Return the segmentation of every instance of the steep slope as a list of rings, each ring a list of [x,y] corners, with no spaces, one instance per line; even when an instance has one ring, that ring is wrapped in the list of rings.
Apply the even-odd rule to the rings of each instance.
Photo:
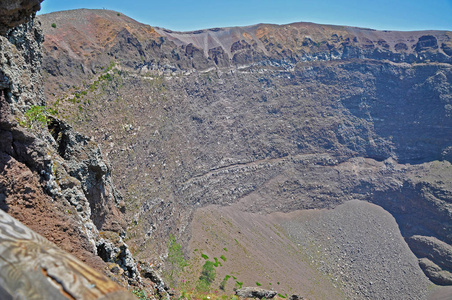
[[[358,199],[377,204],[393,215],[409,247],[420,260],[420,266],[409,264],[410,272],[418,274],[421,267],[434,283],[452,284],[452,267],[446,258],[451,248],[451,218],[452,102],[451,33],[443,31],[408,32],[386,32],[357,28],[298,23],[280,26],[263,24],[242,28],[212,29],[183,33],[143,25],[115,12],[104,10],[76,10],[40,16],[46,38],[44,45],[45,92],[57,110],[78,129],[98,141],[112,162],[113,176],[123,194],[131,225],[128,229],[132,251],[143,257],[152,257],[156,266],[164,260],[169,234],[173,234],[187,246],[191,236],[193,217],[198,209],[214,204],[254,213],[292,212],[296,210],[334,208],[349,200]],[[368,296],[366,276],[350,285],[338,286],[347,296],[355,292],[358,299]],[[425,290],[417,294],[420,299],[427,294],[424,278],[419,277],[407,285]],[[402,290],[395,288],[387,292],[372,290],[374,298],[396,297]],[[389,270],[391,279],[397,277],[398,264],[392,260]],[[409,253],[405,251],[402,258],[410,261]],[[371,243],[362,247],[373,248]]]
[[[124,241],[126,225],[121,211],[124,207],[121,195],[113,185],[109,163],[103,156],[98,145],[88,137],[77,132],[64,121],[56,117],[55,112],[46,108],[41,71],[43,37],[40,25],[33,14],[39,9],[41,1],[3,1],[0,6],[0,172],[0,208],[63,249],[125,286],[130,284],[151,287],[147,282],[142,282],[137,265]]]

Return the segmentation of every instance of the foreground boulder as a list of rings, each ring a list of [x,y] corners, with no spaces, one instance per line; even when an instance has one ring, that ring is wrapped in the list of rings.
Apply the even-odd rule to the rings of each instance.
[[[276,291],[261,289],[263,288],[253,287],[245,287],[235,291],[236,295],[242,298],[256,298],[263,299],[261,298],[271,299],[276,296],[277,292]]]

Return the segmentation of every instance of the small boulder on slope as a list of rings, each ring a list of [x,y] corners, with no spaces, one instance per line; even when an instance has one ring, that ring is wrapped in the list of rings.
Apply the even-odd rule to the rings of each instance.
[[[236,290],[235,293],[238,296],[242,298],[257,298],[261,299],[265,297],[267,299],[271,299],[276,296],[277,292],[276,291],[261,289],[263,288],[253,287],[244,287]]]

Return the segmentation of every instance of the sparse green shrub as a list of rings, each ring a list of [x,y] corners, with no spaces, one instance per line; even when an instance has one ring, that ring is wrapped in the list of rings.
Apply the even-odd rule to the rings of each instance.
[[[51,26],[52,28],[56,28],[57,27],[56,23],[52,23]]]
[[[115,68],[115,62],[113,61],[111,61],[110,64],[105,71],[106,72],[107,72],[113,69],[114,66]]]
[[[121,16],[121,14],[119,13],[117,13],[117,16]]]
[[[170,283],[174,285],[178,276],[188,264],[184,258],[181,249],[181,244],[177,243],[176,238],[171,234],[169,238],[168,249],[168,256],[167,261],[169,264],[166,275]]]
[[[201,254],[201,257],[206,260],[210,258],[205,254]]]
[[[278,296],[281,298],[287,298],[285,296],[279,293],[278,292]]]
[[[170,235],[168,250],[168,260],[171,264],[175,265],[180,268],[184,268],[187,264],[187,263],[183,257],[181,249],[181,244],[177,243],[176,239],[174,235]]]
[[[142,300],[146,300],[147,298],[145,293],[143,289],[134,289],[133,291],[132,289],[132,293],[139,299]]]
[[[237,289],[241,289],[243,285],[243,282],[236,281],[235,288]]]
[[[224,261],[226,262],[227,260],[225,256],[223,255],[221,255],[220,258]]]
[[[222,290],[225,291],[225,287],[227,283],[227,282],[231,277],[230,275],[226,275],[222,281],[221,282],[219,287],[221,291]]]
[[[221,262],[218,261],[218,258],[214,257],[215,262],[214,265],[215,267],[222,266]]]
[[[107,73],[102,75],[98,78],[104,80],[111,81],[113,80],[113,76],[109,73]]]
[[[78,99],[83,96],[86,96],[87,95],[87,91],[83,90],[85,91],[77,92],[76,93],[75,91],[74,96]]]
[[[57,115],[57,111],[54,109],[48,108],[44,106],[37,106],[35,105],[30,107],[25,113],[25,120],[20,122],[19,121],[20,125],[31,128],[33,124],[37,123],[45,126],[46,125],[50,122],[50,116],[54,116]]]
[[[197,288],[199,291],[206,292],[210,290],[210,287],[216,276],[215,264],[211,261],[206,261],[202,268],[201,275],[199,278],[199,280]]]
[[[256,282],[256,286],[261,286],[263,285],[258,282]]]

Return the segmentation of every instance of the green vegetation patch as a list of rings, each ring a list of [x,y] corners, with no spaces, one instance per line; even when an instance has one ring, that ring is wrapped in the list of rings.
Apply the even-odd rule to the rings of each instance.
[[[169,265],[166,275],[171,285],[176,285],[178,276],[188,264],[184,258],[182,253],[181,246],[176,240],[176,238],[171,234],[169,238],[168,249],[168,256],[167,261]]]
[[[214,265],[215,267],[222,266],[221,262],[219,262],[218,258],[214,257],[215,262]]]
[[[226,275],[221,282],[219,286],[220,290],[225,291],[225,285],[226,287],[227,282],[231,277],[231,275]]]
[[[235,286],[236,289],[241,289],[243,286],[243,282],[236,281]]]
[[[145,300],[148,299],[143,289],[136,289],[132,290],[132,292],[137,298],[141,300]]]
[[[199,281],[197,286],[197,290],[204,292],[210,291],[210,287],[216,276],[215,263],[211,261],[206,261],[202,268],[201,275],[199,278]]]
[[[181,244],[177,243],[176,238],[172,235],[170,235],[168,250],[168,262],[169,262],[173,265],[177,266],[179,268],[183,268],[188,265],[187,264],[187,263],[183,257],[181,249]]]
[[[54,109],[48,108],[44,106],[38,106],[34,105],[36,106],[31,106],[25,113],[25,120],[19,122],[20,125],[26,127],[30,128],[35,124],[40,124],[45,126],[48,125],[51,120],[51,116],[55,116],[59,113]]]

